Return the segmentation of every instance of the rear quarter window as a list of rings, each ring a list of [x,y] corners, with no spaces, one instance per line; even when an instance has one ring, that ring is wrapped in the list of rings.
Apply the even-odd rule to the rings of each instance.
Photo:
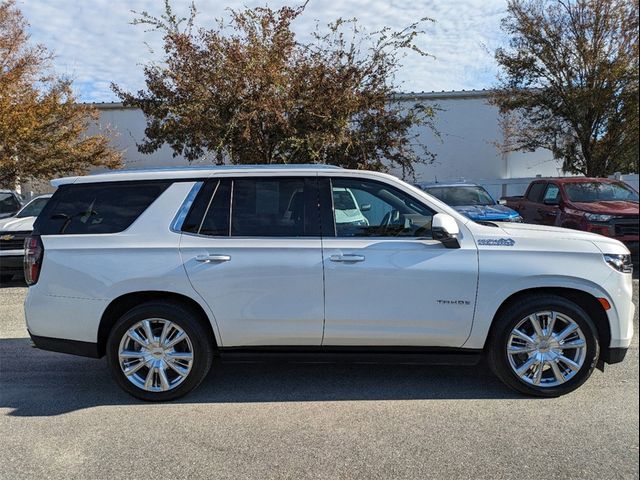
[[[170,181],[150,181],[148,182],[120,182],[71,185],[61,186],[47,204],[39,216],[34,226],[34,230],[41,235],[70,234],[101,234],[122,232],[129,227],[170,184]]]

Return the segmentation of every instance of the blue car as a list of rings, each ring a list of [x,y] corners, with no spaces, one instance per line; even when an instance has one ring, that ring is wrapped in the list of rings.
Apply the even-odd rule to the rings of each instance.
[[[491,221],[522,222],[522,217],[514,210],[506,206],[498,204],[482,186],[470,183],[448,184],[435,183],[418,185],[422,189],[455,209],[464,215],[475,221]]]

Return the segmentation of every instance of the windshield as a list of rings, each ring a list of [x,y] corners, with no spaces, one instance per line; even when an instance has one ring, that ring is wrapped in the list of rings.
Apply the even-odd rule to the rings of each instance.
[[[15,217],[21,218],[34,216],[37,217],[46,204],[49,198],[36,198],[26,205]]]
[[[452,206],[495,205],[495,202],[484,188],[477,186],[451,186],[449,187],[431,187],[425,188],[426,192],[434,196],[445,203]]]
[[[630,187],[623,183],[580,182],[582,183],[568,183],[564,186],[566,194],[571,201],[576,202],[583,202],[588,203],[602,201],[627,201],[638,202],[639,198],[637,193]]]

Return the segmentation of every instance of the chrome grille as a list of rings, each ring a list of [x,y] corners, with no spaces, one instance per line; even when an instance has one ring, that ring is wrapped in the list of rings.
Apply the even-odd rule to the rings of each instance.
[[[639,235],[639,217],[637,216],[635,217],[630,217],[614,219],[612,223],[613,223],[615,236]]]

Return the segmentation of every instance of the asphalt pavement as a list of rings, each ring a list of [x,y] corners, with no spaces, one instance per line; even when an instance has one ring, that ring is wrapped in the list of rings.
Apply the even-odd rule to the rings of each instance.
[[[558,399],[530,399],[508,390],[482,365],[475,367],[450,367],[304,364],[216,364],[203,384],[184,399],[168,404],[146,404],[123,393],[111,378],[104,361],[39,351],[30,347],[23,319],[22,303],[27,289],[18,283],[0,286],[0,478],[15,480],[26,478],[77,479],[158,479],[205,478],[228,479],[513,479],[596,479],[639,478],[639,375],[637,334],[625,361],[594,373],[589,382],[573,393]],[[634,301],[638,306],[638,281],[634,279]]]

